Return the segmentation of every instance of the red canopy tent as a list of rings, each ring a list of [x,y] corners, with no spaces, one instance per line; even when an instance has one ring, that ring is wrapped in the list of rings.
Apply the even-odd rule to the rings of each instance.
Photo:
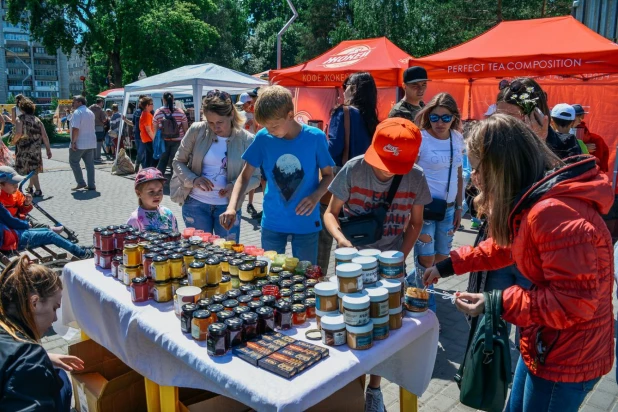
[[[344,41],[329,51],[305,63],[285,69],[269,71],[269,77],[271,84],[278,84],[292,89],[295,96],[297,119],[306,123],[309,119],[319,119],[327,123],[331,109],[337,104],[343,81],[352,73],[366,71],[371,73],[379,90],[378,95],[378,105],[380,119],[386,117],[397,97],[397,87],[401,84],[402,72],[408,65],[408,60],[412,57],[384,37],[369,39]]]
[[[618,142],[618,131],[615,109],[618,98],[618,45],[594,32],[570,16],[551,18],[504,22],[465,43],[439,53],[409,61],[411,66],[418,65],[426,67],[430,80],[426,101],[435,93],[449,91],[461,105],[463,118],[482,118],[489,105],[494,103],[498,90],[497,85],[500,79],[524,76],[534,77],[547,93],[550,107],[561,102],[581,104],[591,112],[586,117],[586,122],[591,130],[605,138],[612,152],[610,162],[614,161],[616,146]]]

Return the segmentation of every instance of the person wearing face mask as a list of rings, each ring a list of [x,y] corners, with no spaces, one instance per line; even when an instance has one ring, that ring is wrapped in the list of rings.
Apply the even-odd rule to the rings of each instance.
[[[414,122],[417,114],[425,105],[422,99],[427,88],[427,82],[429,81],[426,70],[420,66],[410,67],[404,71],[403,80],[403,88],[405,92],[403,99],[394,105],[390,112],[388,117],[401,117]]]
[[[232,189],[241,172],[245,162],[241,156],[253,141],[253,135],[243,128],[244,121],[228,94],[217,90],[208,92],[203,104],[203,111],[206,121],[193,123],[182,140],[173,162],[174,175],[170,184],[170,194],[173,201],[182,205],[182,212],[185,225],[238,242],[240,233],[240,220],[242,200],[235,210],[237,218],[235,224],[225,229],[220,223],[219,216],[227,210]],[[252,174],[247,186],[251,189],[257,188],[260,181],[260,172],[257,168]]]
[[[83,370],[83,360],[73,356],[47,353],[40,343],[40,339],[57,319],[56,312],[60,307],[62,296],[62,282],[56,273],[42,265],[32,264],[26,255],[13,260],[0,275],[0,411],[50,411],[67,412],[71,409],[72,390],[70,380],[65,371]]]

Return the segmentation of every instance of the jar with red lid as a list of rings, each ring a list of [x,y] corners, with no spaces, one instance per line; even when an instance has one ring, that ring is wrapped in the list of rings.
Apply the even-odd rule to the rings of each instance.
[[[279,287],[275,285],[266,285],[262,287],[262,294],[265,295],[270,295],[275,296],[276,299],[278,299],[282,296],[280,296]]]
[[[131,295],[132,301],[136,303],[139,302],[144,302],[148,300],[150,295],[149,291],[148,278],[141,276],[143,277],[137,277],[132,280],[131,287]]]
[[[111,252],[115,252],[114,237],[114,233],[110,231],[106,230],[105,230],[100,233],[101,248],[101,252],[105,252],[109,253]]]
[[[302,325],[307,321],[307,317],[306,308],[304,304],[300,303],[296,304],[292,304],[292,321],[293,325]]]
[[[124,247],[124,240],[127,235],[128,234],[126,229],[119,229],[115,231],[114,232],[114,241],[115,249],[118,250],[122,250]]]
[[[93,246],[96,250],[101,248],[101,233],[106,229],[103,227],[95,227],[93,233]]]

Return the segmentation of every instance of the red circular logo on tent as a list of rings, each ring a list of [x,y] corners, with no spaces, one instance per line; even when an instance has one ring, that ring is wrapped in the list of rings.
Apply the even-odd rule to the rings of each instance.
[[[372,49],[368,46],[364,45],[357,45],[348,48],[334,55],[331,55],[327,60],[322,63],[322,66],[328,68],[338,68],[348,66],[355,64],[364,59],[370,54]]]
[[[296,121],[302,124],[308,124],[308,121],[312,118],[310,114],[308,112],[304,111],[300,111],[295,114],[295,117]]]

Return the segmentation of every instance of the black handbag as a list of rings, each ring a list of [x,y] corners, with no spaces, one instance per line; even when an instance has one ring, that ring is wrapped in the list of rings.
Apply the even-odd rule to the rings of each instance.
[[[395,175],[391,184],[389,190],[386,200],[369,213],[363,215],[346,217],[340,217],[339,221],[342,233],[351,242],[353,246],[360,246],[374,243],[381,239],[384,229],[383,227],[385,219],[403,176],[401,175]]]
[[[432,198],[432,202],[424,206],[423,217],[424,220],[435,221],[440,221],[444,220],[446,213],[447,205],[447,201],[450,187],[450,181],[452,172],[453,158],[453,149],[452,134],[449,135],[450,145],[450,161],[448,177],[447,182],[447,188],[446,195],[445,199]]]

